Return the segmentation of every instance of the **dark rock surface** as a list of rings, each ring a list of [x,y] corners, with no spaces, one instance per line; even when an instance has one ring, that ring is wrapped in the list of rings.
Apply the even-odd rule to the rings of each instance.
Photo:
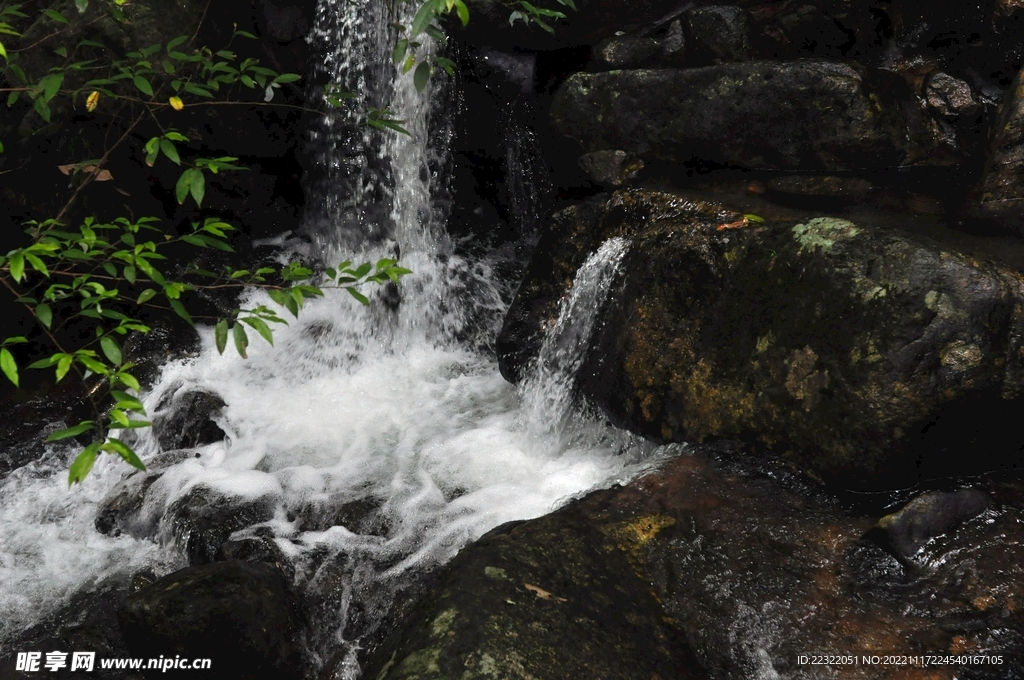
[[[705,7],[697,7],[686,13],[687,25],[693,49],[698,59],[702,50],[715,60],[722,62],[736,62],[750,59],[753,51],[750,38],[751,20],[748,12],[740,7],[712,5]]]
[[[580,157],[579,162],[580,166],[596,183],[610,187],[618,187],[628,183],[636,178],[637,174],[644,166],[644,161],[620,150],[593,151]]]
[[[122,633],[132,656],[151,658],[176,656],[211,659],[210,671],[178,671],[180,677],[251,679],[273,677],[295,677],[301,675],[301,619],[295,598],[281,573],[272,567],[236,561],[227,561],[179,570],[154,582],[129,596],[120,611],[119,618]],[[151,677],[166,677],[157,671]]]
[[[224,558],[222,547],[233,532],[273,518],[276,496],[262,496],[254,498],[241,498],[220,493],[208,487],[197,486],[176,501],[167,509],[164,520],[170,527],[179,547],[191,565],[201,565]]]
[[[977,201],[972,210],[974,216],[993,221],[1016,230],[1024,230],[1024,184],[1019,180],[1024,167],[1024,82],[1018,74],[999,109],[991,130],[988,154],[984,171],[977,190]]]
[[[223,440],[226,433],[216,424],[215,419],[226,404],[218,395],[209,392],[197,391],[177,391],[157,406],[153,421],[153,428],[162,449],[168,451],[199,446]]]
[[[976,489],[964,489],[953,492],[932,492],[921,495],[896,512],[879,519],[878,527],[886,531],[891,545],[899,555],[909,558],[915,554],[932,538],[947,533],[967,520],[974,518],[992,506],[992,498],[984,492]]]
[[[662,469],[621,488],[599,491],[548,516],[498,528],[458,555],[410,617],[408,626],[382,647],[366,665],[370,677],[637,678],[672,677],[749,678],[753,677],[871,679],[1011,678],[1020,676],[1024,540],[1019,509],[1006,509],[986,522],[975,519],[931,546],[922,568],[910,572],[861,540],[873,519],[844,516],[827,497],[816,498],[777,470],[769,476],[738,463],[736,447],[720,443],[670,460]],[[801,666],[798,655],[805,654],[1003,654],[1003,664],[977,668],[942,665],[925,670],[891,665]],[[620,629],[629,630],[618,637],[605,637]]]
[[[804,469],[843,484],[894,488],[912,479],[1012,465],[1024,440],[1015,424],[1024,372],[1020,351],[1024,282],[1014,268],[952,249],[909,233],[823,216],[754,223],[722,206],[655,192],[621,191],[566,210],[553,217],[498,340],[499,362],[504,376],[516,381],[557,311],[558,301],[584,258],[610,236],[625,236],[633,241],[579,377],[580,390],[624,426],[663,440],[692,441],[731,437],[755,441]]]
[[[551,109],[555,128],[579,142],[586,150],[619,149],[650,159],[685,161],[695,158],[747,168],[804,171],[876,170],[911,164],[942,165],[957,161],[909,92],[851,63],[806,60],[794,62],[751,62],[690,69],[635,70],[604,73],[576,73],[557,92]]]

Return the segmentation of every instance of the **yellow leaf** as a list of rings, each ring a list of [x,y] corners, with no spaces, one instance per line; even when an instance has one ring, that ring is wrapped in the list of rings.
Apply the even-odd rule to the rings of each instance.
[[[169,98],[169,102],[172,108],[177,111],[181,111],[184,107],[184,104],[181,98],[177,96],[173,96]]]
[[[87,111],[91,112],[95,110],[97,106],[101,94],[97,91],[92,91],[88,96],[86,102],[86,107]]]

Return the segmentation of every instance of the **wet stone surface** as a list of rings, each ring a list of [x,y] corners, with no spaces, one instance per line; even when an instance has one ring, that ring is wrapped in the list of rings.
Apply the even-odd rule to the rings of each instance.
[[[877,518],[847,515],[823,492],[811,493],[782,470],[751,469],[735,444],[685,448],[661,469],[622,488],[596,492],[542,519],[501,527],[461,553],[409,617],[410,623],[380,649],[367,666],[373,677],[512,677],[516,678],[659,677],[903,679],[1019,678],[1024,624],[1021,605],[1024,517],[1018,507],[987,511],[931,538],[913,561],[902,563],[864,537]],[[1002,665],[921,669],[891,664],[821,667],[800,664],[800,654],[927,654],[1002,654]],[[624,618],[632,632],[610,640],[587,626],[598,620],[601,631],[616,631]]]

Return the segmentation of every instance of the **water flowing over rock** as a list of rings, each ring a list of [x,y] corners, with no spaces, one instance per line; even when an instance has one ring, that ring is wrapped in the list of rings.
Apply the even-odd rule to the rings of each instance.
[[[879,170],[904,165],[945,165],[957,162],[945,142],[924,119],[917,101],[894,83],[851,63],[805,60],[793,62],[752,62],[688,69],[640,70],[574,74],[559,88],[551,108],[555,128],[578,141],[586,150],[619,149],[650,159],[685,161],[695,158],[749,168],[801,171]]]
[[[1021,559],[1024,547],[1020,508],[1009,508],[985,520],[978,518],[931,543],[917,567],[904,567],[862,537],[873,519],[847,516],[827,497],[816,498],[784,471],[758,471],[742,464],[736,445],[686,447],[660,470],[621,488],[599,491],[544,518],[498,528],[450,562],[432,591],[409,616],[409,622],[367,665],[382,678],[490,677],[493,668],[503,677],[548,679],[593,677],[770,678],[839,678],[846,680],[914,678],[907,666],[848,662],[814,667],[800,658],[806,654],[870,656],[892,654],[1002,654],[1001,661],[961,675],[961,667],[941,664],[928,669],[928,678],[1018,678],[1022,616]],[[624,626],[632,632],[608,638]]]
[[[913,479],[1008,464],[1024,441],[1013,414],[1021,407],[1024,283],[1016,270],[900,231],[824,216],[756,222],[724,207],[667,194],[634,190],[598,198],[555,215],[508,316],[497,346],[504,376],[515,380],[536,349],[567,279],[582,255],[613,234],[634,242],[613,289],[617,292],[597,328],[593,348],[580,371],[579,389],[621,424],[663,440],[701,441],[717,438],[749,438],[815,474],[844,483],[894,487]]]

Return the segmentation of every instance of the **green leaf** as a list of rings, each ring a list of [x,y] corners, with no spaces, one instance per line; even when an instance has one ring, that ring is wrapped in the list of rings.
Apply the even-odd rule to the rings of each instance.
[[[41,11],[47,16],[55,21],[63,24],[67,24],[68,20],[59,12],[55,10],[49,8],[45,8]]]
[[[247,358],[246,349],[248,345],[248,338],[243,326],[237,322],[232,328],[232,332],[235,346],[239,354],[243,358]]]
[[[175,38],[168,42],[165,49],[169,52],[180,45],[184,43],[188,40],[188,35],[182,35]]]
[[[145,289],[139,296],[137,300],[137,304],[141,305],[147,302],[153,298],[157,293],[157,291],[153,289]]]
[[[90,0],[75,0],[75,5],[79,13],[82,14],[85,12],[88,6]]]
[[[193,169],[187,169],[182,174],[177,181],[175,189],[175,193],[178,204],[183,204],[189,192],[190,185],[193,177]]]
[[[11,352],[5,347],[0,348],[0,369],[9,380],[17,387],[19,386],[19,379],[17,366],[14,358]]]
[[[133,78],[133,82],[137,89],[146,95],[152,97],[154,93],[152,86],[147,79],[140,75],[135,75]]]
[[[253,328],[273,347],[273,333],[269,326],[261,319],[254,317],[242,318],[241,321]]]
[[[85,420],[76,425],[53,433],[46,438],[45,442],[51,442],[58,441],[79,435],[93,428],[94,421],[90,420]]]
[[[69,469],[68,483],[69,487],[84,480],[91,470],[94,464],[100,445],[98,441],[86,447],[76,458]],[[87,4],[88,0],[76,0],[76,4],[80,6],[80,12],[84,12],[83,6]]]
[[[353,288],[349,287],[344,289],[353,297],[363,305],[369,305],[369,300],[361,293]]]
[[[111,363],[115,365],[120,365],[122,361],[122,355],[121,350],[116,341],[108,335],[101,338],[100,341],[101,348],[104,354]]]
[[[393,63],[398,64],[404,60],[409,48],[410,44],[408,39],[403,38],[397,41],[392,52],[392,57]]]
[[[184,86],[185,91],[194,94],[210,98],[213,97],[212,93],[208,90],[200,87],[191,83],[185,83]]]
[[[33,100],[33,108],[40,116],[47,123],[51,122],[51,113],[48,105],[43,97],[38,97]]]
[[[57,363],[61,355],[59,353],[43,359],[34,362],[27,367],[30,369],[38,369],[50,367]]]
[[[414,74],[414,84],[417,91],[422,91],[428,83],[431,73],[430,65],[426,62],[421,62],[417,67]]]
[[[759,223],[764,223],[765,219],[755,214],[745,214],[742,216],[750,222]]]
[[[115,379],[121,382],[128,387],[137,391],[141,389],[140,384],[136,378],[130,374],[122,371],[115,374]]]
[[[48,304],[43,303],[38,305],[35,309],[36,318],[47,328],[51,328],[52,318],[52,310]]]
[[[295,82],[300,80],[301,76],[297,74],[293,73],[284,73],[274,78],[273,82],[281,84],[285,84]]]
[[[44,262],[39,257],[27,251],[24,255],[26,260],[31,264],[32,268],[45,276],[49,277],[49,272]]]
[[[470,17],[468,8],[462,0],[455,0],[455,8],[458,16],[463,26],[466,26],[469,22]]]
[[[134,284],[136,281],[136,275],[137,273],[135,267],[131,266],[125,266],[123,272],[124,277],[130,284]]]
[[[58,72],[49,74],[41,79],[37,87],[42,88],[42,95],[46,102],[49,102],[58,92],[63,82],[65,77],[63,72]]]
[[[432,0],[426,0],[420,7],[415,15],[410,28],[410,39],[414,39],[425,30],[434,19],[436,11],[436,3]]]
[[[101,446],[100,448],[117,454],[132,466],[140,470],[146,470],[145,466],[134,451],[121,441],[111,439]]]
[[[72,364],[73,356],[68,354],[62,354],[57,363],[57,367],[55,372],[56,376],[56,381],[59,382],[65,377]]]
[[[164,155],[168,157],[173,163],[180,165],[180,158],[174,144],[169,139],[159,139],[159,146]]]
[[[189,313],[180,301],[176,299],[169,299],[169,304],[175,313],[191,325],[195,325]]]
[[[145,144],[145,150],[147,154],[145,160],[146,166],[153,167],[159,152],[159,145],[161,140],[157,137],[153,137]]]
[[[194,173],[189,185],[190,192],[197,205],[200,206],[205,195],[205,177],[201,170],[195,169],[191,169],[190,172]]]
[[[21,252],[17,252],[9,256],[9,270],[15,281],[20,282],[24,275],[24,256]]]
[[[215,326],[215,343],[219,354],[223,354],[226,347],[228,327],[226,319],[220,319]]]

